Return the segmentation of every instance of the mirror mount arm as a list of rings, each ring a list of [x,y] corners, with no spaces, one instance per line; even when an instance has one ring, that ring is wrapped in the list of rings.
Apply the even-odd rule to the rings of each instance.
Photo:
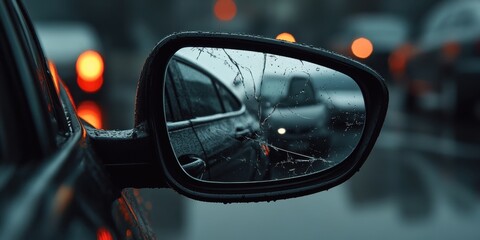
[[[156,162],[155,152],[152,136],[147,132],[144,123],[138,126],[129,130],[105,130],[95,129],[91,127],[86,127],[90,142],[95,152],[103,161],[103,165],[109,174],[113,184],[120,190],[124,188],[164,188],[168,187],[160,167]]]

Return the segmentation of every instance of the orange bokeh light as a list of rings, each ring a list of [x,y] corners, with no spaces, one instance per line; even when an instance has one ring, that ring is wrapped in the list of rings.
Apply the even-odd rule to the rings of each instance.
[[[76,68],[78,76],[83,79],[87,81],[94,81],[102,76],[104,69],[104,65],[103,60],[101,56],[98,52],[92,50],[88,50],[79,55],[76,64]]]
[[[361,37],[353,41],[351,47],[352,52],[356,57],[364,59],[369,57],[373,52],[373,45],[369,39]]]
[[[232,0],[217,0],[214,6],[214,13],[217,19],[221,21],[231,21],[236,15],[237,11],[237,7],[234,1]]]
[[[92,50],[88,50],[79,55],[76,64],[76,69],[78,78],[77,79],[77,83],[82,90],[90,93],[95,92],[99,90],[103,84],[104,63],[101,55],[97,52]]]
[[[283,33],[282,33],[276,36],[277,41],[278,40],[281,40],[289,42],[296,42],[296,41],[293,35],[289,33],[285,32]]]
[[[87,101],[80,103],[77,108],[77,113],[79,117],[80,117],[93,126],[98,129],[102,129],[103,125],[102,120],[102,113],[100,108],[97,103],[96,103],[92,101]]]

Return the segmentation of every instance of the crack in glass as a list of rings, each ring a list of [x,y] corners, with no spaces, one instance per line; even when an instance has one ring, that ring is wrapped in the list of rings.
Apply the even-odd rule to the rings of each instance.
[[[355,81],[345,74],[307,61],[261,52],[231,49],[200,47],[188,47],[177,51],[168,68],[174,82],[172,86],[180,86],[166,95],[187,98],[192,111],[183,115],[192,117],[184,120],[188,122],[185,128],[169,132],[173,147],[178,159],[185,155],[194,155],[203,160],[206,166],[200,175],[193,176],[193,171],[189,169],[184,170],[195,178],[207,181],[228,182],[270,181],[302,176],[326,170],[339,164],[355,149],[362,134],[365,120],[365,107],[362,93]],[[177,61],[210,78],[209,84],[215,86],[215,92],[207,93],[208,86],[196,79],[194,74],[182,75],[175,67]],[[190,114],[214,104],[219,102],[222,110],[206,116],[202,115],[197,116]],[[200,95],[194,98],[187,94],[178,94],[182,89],[199,89],[186,91]],[[166,124],[170,127],[176,125],[173,121]],[[238,105],[235,109],[235,102],[239,100]]]

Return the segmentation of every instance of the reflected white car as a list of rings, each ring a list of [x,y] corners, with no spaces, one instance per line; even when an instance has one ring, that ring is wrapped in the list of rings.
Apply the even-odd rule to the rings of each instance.
[[[266,75],[263,79],[261,91],[261,125],[267,138],[267,142],[276,150],[301,154],[318,157],[329,149],[331,136],[329,122],[330,116],[327,106],[323,100],[318,98],[312,82],[310,78],[305,76],[297,76],[283,77]]]

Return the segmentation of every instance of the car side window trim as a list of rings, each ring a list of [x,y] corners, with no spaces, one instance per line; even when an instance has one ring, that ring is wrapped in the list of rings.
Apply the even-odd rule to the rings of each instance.
[[[169,64],[168,71],[167,71],[171,78],[172,84],[173,93],[179,107],[181,116],[181,120],[180,121],[188,120],[192,118],[193,118],[191,103],[186,95],[188,94],[185,90],[185,86],[181,80],[180,79],[180,73],[177,66],[177,62],[173,59]],[[183,101],[183,105],[182,103],[181,101]]]
[[[167,122],[167,127],[169,131],[173,131],[175,130],[187,128],[192,126],[191,122],[188,120],[183,120],[185,121],[171,122]]]
[[[246,112],[246,106],[240,103],[240,109],[228,112],[225,108],[224,103],[220,96],[219,87],[223,87],[225,91],[233,97],[235,101],[239,101],[235,95],[219,81],[209,74],[194,66],[180,58],[174,58],[171,62],[171,71],[174,72],[173,75],[180,74],[177,69],[176,62],[179,62],[188,66],[202,73],[209,77],[216,92],[218,98],[222,107],[223,112],[211,115],[198,117],[193,116],[185,121],[182,121],[170,123],[167,124],[168,128],[176,129],[189,126],[192,124],[194,125],[203,124],[223,119],[239,116]],[[192,105],[191,101],[187,98],[188,106],[191,110]],[[182,88],[186,88],[184,81],[179,81],[182,87]]]
[[[243,104],[242,106],[239,110],[230,112],[216,114],[208,116],[199,117],[191,119],[190,122],[191,122],[195,125],[200,124],[207,123],[220,120],[223,119],[235,117],[239,116],[245,113],[246,112],[246,108]]]
[[[217,89],[217,90],[221,96],[221,101],[223,105],[225,112],[231,112],[239,110],[243,104],[238,100],[238,99],[227,87],[223,85],[220,81],[214,80],[215,84],[214,84]]]
[[[57,135],[64,136],[66,135],[64,134],[68,129],[68,125],[67,120],[64,116],[64,110],[59,97],[56,92],[52,75],[48,67],[48,64],[39,41],[32,23],[28,17],[27,13],[22,3],[14,2],[14,7],[18,17],[19,23],[24,30],[24,37],[26,41],[27,47],[30,51],[31,56],[36,70],[41,72],[44,76],[45,92],[42,91],[42,94],[46,94],[45,99],[51,106],[53,109],[51,111],[55,120],[55,126]]]
[[[180,121],[183,119],[182,112],[180,108],[180,103],[179,103],[175,87],[171,79],[172,79],[171,75],[171,71],[167,71],[166,75],[165,88],[165,95],[164,100],[165,98],[166,107],[165,111],[167,122],[173,122]]]
[[[29,152],[31,156],[39,157],[51,151],[54,145],[54,138],[51,132],[44,127],[47,122],[47,118],[42,111],[44,107],[39,103],[43,101],[40,97],[40,93],[37,88],[36,84],[29,80],[32,76],[32,69],[28,62],[24,59],[26,54],[26,50],[24,46],[23,40],[20,35],[18,25],[18,18],[11,16],[17,14],[11,5],[3,5],[0,8],[0,22],[1,26],[0,31],[4,31],[2,46],[5,47],[4,57],[8,59],[8,63],[12,76],[16,81],[12,80],[12,85],[15,85],[15,95],[17,98],[13,101],[19,101],[17,104],[25,105],[20,109],[16,109],[26,118],[22,118],[25,130],[21,129],[29,133],[22,142],[26,144],[31,144],[32,146]],[[43,138],[43,142],[38,140]]]

